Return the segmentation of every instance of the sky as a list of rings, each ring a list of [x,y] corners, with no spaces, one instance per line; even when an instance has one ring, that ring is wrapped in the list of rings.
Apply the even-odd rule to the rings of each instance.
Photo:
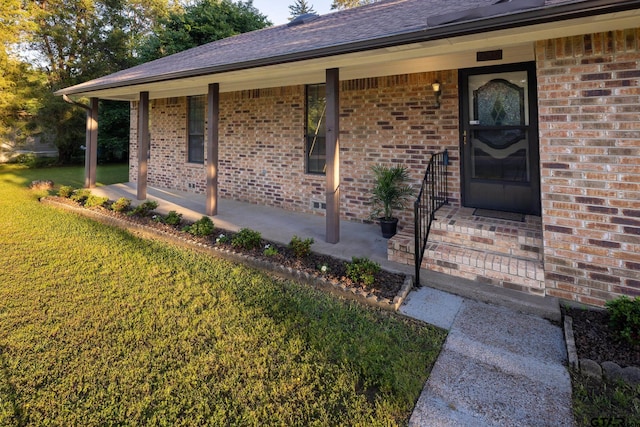
[[[289,22],[290,13],[289,6],[295,3],[295,0],[253,0],[253,5],[263,14],[267,16],[274,25],[280,25]],[[323,15],[329,13],[332,0],[307,0],[307,2],[319,15]]]

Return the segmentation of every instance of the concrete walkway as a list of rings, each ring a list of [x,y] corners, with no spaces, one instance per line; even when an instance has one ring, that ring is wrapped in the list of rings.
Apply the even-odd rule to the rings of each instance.
[[[421,270],[421,288],[412,292],[400,311],[406,315],[449,330],[448,338],[418,401],[410,421],[411,426],[570,426],[574,423],[571,408],[571,383],[565,364],[566,356],[561,328],[544,319],[561,320],[557,300],[533,296],[428,271]],[[324,242],[325,217],[290,212],[279,209],[222,199],[219,203],[219,214],[212,218],[216,226],[233,231],[245,227],[260,231],[265,239],[287,244],[294,235],[314,238],[313,251],[348,260],[353,256],[365,256],[383,265],[386,269],[412,275],[414,267],[391,262],[386,259],[387,240],[382,238],[378,225],[341,221],[341,239],[337,245]],[[149,199],[158,201],[161,214],[174,209],[190,220],[196,220],[203,216],[205,199],[203,195],[148,188]],[[113,200],[123,196],[136,201],[135,182],[91,189],[94,194],[106,196]]]
[[[573,426],[570,377],[566,368],[566,352],[561,328],[542,318],[503,307],[463,298],[424,286],[409,295],[409,299],[400,311],[404,314],[449,330],[449,335],[417,403],[410,421],[410,426],[555,426]]]

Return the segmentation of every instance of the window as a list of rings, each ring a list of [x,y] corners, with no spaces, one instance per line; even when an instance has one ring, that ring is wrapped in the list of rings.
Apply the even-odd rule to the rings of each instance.
[[[306,168],[307,173],[320,174],[325,174],[326,170],[326,105],[325,84],[319,84],[315,85],[308,85],[306,89],[306,142],[305,146]]]
[[[204,144],[205,122],[205,96],[193,96],[188,98],[188,124],[187,128],[188,138],[188,163],[204,163]]]

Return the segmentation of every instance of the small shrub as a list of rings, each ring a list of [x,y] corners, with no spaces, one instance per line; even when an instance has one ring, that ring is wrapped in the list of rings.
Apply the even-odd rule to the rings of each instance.
[[[128,214],[134,216],[134,215],[146,217],[154,210],[158,207],[158,203],[155,201],[147,200],[134,208],[130,213]]]
[[[62,185],[59,189],[57,194],[59,197],[68,198],[73,194],[74,190],[74,188],[70,186]]]
[[[224,234],[221,233],[216,239],[216,243],[223,244],[228,243],[232,240],[229,237]]]
[[[90,190],[88,189],[77,189],[71,194],[70,199],[75,201],[83,205],[91,194]]]
[[[352,262],[347,264],[346,269],[347,277],[356,283],[361,283],[367,286],[371,286],[375,280],[375,276],[380,270],[380,265],[377,263],[365,257],[360,258],[356,257],[352,257]]]
[[[307,238],[303,240],[298,237],[299,236],[294,235],[289,244],[289,248],[293,251],[295,257],[300,258],[304,258],[309,256],[311,252],[310,246],[314,243],[314,238]]]
[[[33,180],[29,185],[29,189],[36,190],[51,190],[54,186],[54,182],[50,180]]]
[[[623,296],[618,298],[610,301],[605,304],[610,315],[610,325],[616,332],[619,338],[628,342],[633,346],[640,345],[640,296],[633,299]]]
[[[96,195],[90,194],[87,198],[84,204],[85,207],[104,207],[104,205],[109,201],[108,197],[101,197]]]
[[[233,237],[231,243],[233,247],[242,248],[246,250],[256,249],[261,246],[261,234],[258,232],[247,228],[243,228],[237,233]]]
[[[274,246],[267,244],[264,249],[263,254],[268,257],[270,257],[274,256],[278,254],[278,249]]]
[[[177,226],[181,223],[182,219],[182,214],[178,213],[175,211],[170,211],[162,220],[163,223],[173,226]]]
[[[185,231],[195,236],[200,237],[205,237],[213,234],[214,228],[214,224],[211,219],[207,216],[203,216],[201,219],[195,222],[191,225],[182,229]]]
[[[131,200],[123,197],[122,197],[118,199],[111,205],[111,209],[116,212],[123,212],[129,209],[131,205]]]
[[[25,153],[14,157],[10,159],[9,163],[14,163],[23,165],[29,168],[42,168],[51,166],[57,163],[58,159],[54,157],[39,157],[32,153]]]

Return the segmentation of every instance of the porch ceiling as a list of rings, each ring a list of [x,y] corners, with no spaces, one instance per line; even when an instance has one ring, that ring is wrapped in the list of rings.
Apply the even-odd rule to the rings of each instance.
[[[340,80],[346,80],[390,75],[464,68],[476,66],[529,61],[534,60],[534,41],[598,32],[636,28],[640,19],[640,9],[627,11],[579,18],[529,26],[427,41],[384,48],[228,72],[85,92],[73,96],[127,101],[138,100],[140,92],[149,92],[151,99],[207,94],[208,83],[219,83],[221,93],[235,91],[325,82],[325,69],[340,68]],[[502,61],[476,62],[476,51],[503,49]]]

